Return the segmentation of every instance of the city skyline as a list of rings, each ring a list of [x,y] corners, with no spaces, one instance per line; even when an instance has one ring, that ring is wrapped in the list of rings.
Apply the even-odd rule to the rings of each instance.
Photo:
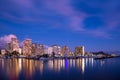
[[[42,45],[42,46],[52,48],[50,47],[57,46],[58,46],[62,48],[63,47],[68,47],[66,46],[70,47],[70,52],[71,51],[75,52],[73,51],[75,51],[77,47],[83,47],[81,46],[85,47],[85,51],[86,51],[86,47],[83,45],[77,45],[73,48],[71,48],[70,46],[63,44],[65,45],[61,45],[55,44],[47,45],[43,43],[38,42],[40,41],[35,41],[35,43],[32,39],[28,38],[27,38],[20,42],[17,36],[16,36],[12,34],[8,35],[6,35],[2,37],[0,37],[0,49],[11,49],[12,51],[13,47],[12,49],[12,45],[10,48],[9,45],[11,45],[11,43],[14,45],[15,42],[15,46],[13,46],[14,47],[16,48],[14,48],[15,50],[20,47],[21,48],[23,48],[25,40],[26,41],[30,41],[30,45],[28,46],[34,47],[32,48],[37,47],[38,47]],[[119,53],[119,49],[118,52],[116,53]],[[16,47],[17,45],[19,47]],[[112,54],[114,52],[113,50]],[[98,51],[100,51],[99,49]],[[88,50],[87,52],[89,52]],[[95,52],[94,50],[93,52]],[[108,52],[110,52],[109,50]],[[17,43],[16,44],[16,42],[17,42]],[[101,49],[101,51],[102,51],[102,50]],[[8,45],[8,46],[7,46],[7,45]]]
[[[4,47],[3,49],[1,45],[0,47],[1,53],[2,55],[9,54],[15,54],[13,53],[17,54],[18,53],[19,55],[28,56],[44,56],[46,55],[50,57],[50,56],[54,56],[52,57],[57,56],[67,57],[74,56],[84,56],[86,55],[84,50],[84,46],[76,46],[74,52],[70,50],[71,49],[67,46],[60,46],[56,44],[52,45],[53,46],[49,46],[42,44],[37,44],[32,42],[32,39],[25,39],[22,43],[21,48],[20,45],[19,41],[16,36],[9,36],[11,37],[10,42],[4,43]]]
[[[120,41],[119,43],[120,37],[120,1],[118,0],[94,0],[90,1],[86,0],[63,0],[65,1],[57,0],[50,0],[52,1],[46,0],[45,1],[39,0],[24,0],[17,0],[19,1],[14,0],[10,0],[6,2],[5,0],[1,0],[0,3],[0,45],[2,45],[6,40],[6,43],[10,35],[17,36],[17,37],[21,43],[24,39],[29,38],[35,43],[41,43],[50,46],[54,44],[58,44],[60,46],[68,45],[73,51],[75,46],[85,46],[85,51],[119,51],[120,49]]]

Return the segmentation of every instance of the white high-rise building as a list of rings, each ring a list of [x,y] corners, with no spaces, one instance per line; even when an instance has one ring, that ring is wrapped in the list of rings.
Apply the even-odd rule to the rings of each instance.
[[[19,52],[18,50],[19,54],[22,54],[22,48],[19,48]]]
[[[58,53],[60,56],[61,52],[61,48],[62,47],[58,46]]]
[[[53,49],[52,47],[48,47],[48,54],[52,55]]]
[[[55,55],[59,53],[59,49],[57,45],[53,45],[52,48],[53,48],[53,52]]]
[[[48,46],[44,45],[44,54],[48,54]]]
[[[6,51],[5,49],[2,49],[1,52],[2,55],[5,55]]]
[[[82,48],[82,55],[85,56],[85,50],[83,45]]]

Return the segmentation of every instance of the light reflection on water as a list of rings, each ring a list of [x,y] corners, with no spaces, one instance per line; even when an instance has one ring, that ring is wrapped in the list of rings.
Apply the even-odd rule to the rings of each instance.
[[[34,79],[33,76],[39,72],[40,74],[39,76],[45,77],[43,76],[42,75],[48,72],[48,74],[52,74],[48,71],[51,71],[57,73],[61,72],[62,71],[70,71],[72,69],[77,69],[77,72],[78,70],[81,74],[85,75],[83,74],[88,73],[88,69],[99,68],[97,69],[102,69],[101,66],[102,68],[105,64],[106,63],[110,63],[110,61],[108,60],[100,60],[96,61],[92,58],[88,58],[74,59],[57,59],[46,61],[38,60],[40,61],[36,60],[21,59],[17,59],[13,58],[15,59],[0,59],[0,67],[3,72],[4,72],[5,78],[7,75],[8,79],[13,80],[18,80],[18,78],[22,77],[19,75],[24,74],[26,80],[27,79]]]
[[[87,64],[89,60],[89,62],[92,66],[93,64],[93,58],[90,58],[88,61],[88,58],[84,59],[85,58],[79,59],[58,59],[50,60],[46,62],[45,62],[41,60],[39,61],[35,60],[21,59],[17,59],[13,58],[15,59],[2,59],[1,58],[0,63],[2,67],[2,70],[6,70],[5,73],[6,71],[7,75],[11,75],[17,77],[18,77],[20,72],[22,71],[20,70],[25,70],[26,74],[25,72],[26,76],[28,76],[26,75],[32,76],[36,69],[38,69],[42,75],[43,71],[43,67],[46,66],[51,70],[58,71],[58,72],[62,69],[70,70],[68,69],[71,68],[75,68],[75,67],[80,69],[84,75],[85,68],[85,64]]]

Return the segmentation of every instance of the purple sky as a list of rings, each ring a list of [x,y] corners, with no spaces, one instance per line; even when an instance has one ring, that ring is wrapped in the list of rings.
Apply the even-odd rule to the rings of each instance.
[[[73,50],[75,46],[83,45],[85,46],[87,51],[99,51],[103,50],[108,51],[119,50],[120,48],[120,41],[119,43],[120,37],[120,0],[10,0],[4,1],[6,0],[0,0],[0,36],[2,37],[5,35],[13,34],[17,36],[20,41],[20,42],[26,38],[32,38],[33,42],[46,44],[47,45],[57,44],[61,46],[66,45],[67,45]]]

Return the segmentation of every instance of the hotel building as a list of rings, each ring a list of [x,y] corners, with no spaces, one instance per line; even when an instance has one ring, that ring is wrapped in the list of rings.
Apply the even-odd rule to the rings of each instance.
[[[53,47],[48,47],[48,52],[46,52],[50,55],[52,55],[53,49]]]
[[[7,52],[8,50],[11,54],[14,50],[15,51],[19,52],[19,42],[17,38],[11,38],[11,42],[7,44]]]
[[[77,55],[84,56],[85,54],[84,50],[84,46],[79,46],[75,47],[75,55]]]
[[[31,39],[27,39],[23,41],[23,55],[27,55],[27,56],[32,54],[32,40]]]
[[[70,52],[70,48],[67,46],[63,46],[61,51],[62,55],[63,56],[67,56],[65,57],[69,56]]]
[[[53,52],[54,54],[58,54],[59,50],[58,52],[58,46],[57,45],[53,45],[52,48],[53,48]]]
[[[37,50],[37,55],[43,55],[44,53],[44,48],[43,44],[39,44]]]
[[[2,49],[1,52],[2,55],[5,55],[6,51],[5,49]]]
[[[32,44],[32,54],[35,55],[36,55],[37,51],[37,44],[33,43]]]

